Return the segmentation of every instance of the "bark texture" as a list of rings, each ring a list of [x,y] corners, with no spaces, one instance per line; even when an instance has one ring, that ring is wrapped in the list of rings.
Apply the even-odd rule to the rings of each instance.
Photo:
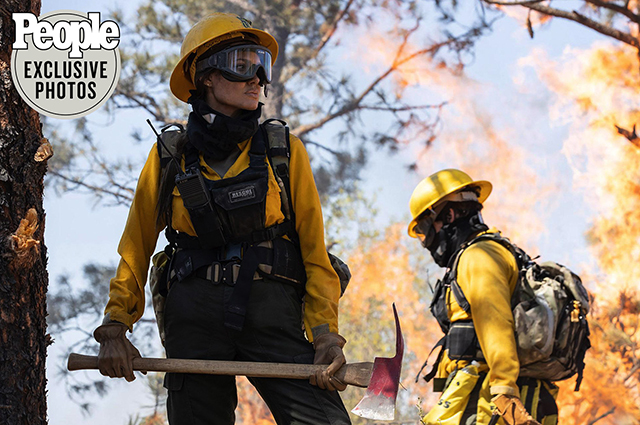
[[[11,13],[28,12],[40,15],[40,0],[3,0],[0,5],[0,424],[15,425],[46,425],[46,382],[45,369],[46,351],[49,339],[46,333],[46,294],[48,282],[46,267],[46,250],[43,239],[45,214],[43,208],[43,180],[50,151],[49,143],[43,138],[39,115],[24,102],[14,88],[10,70],[10,60],[15,31]]]

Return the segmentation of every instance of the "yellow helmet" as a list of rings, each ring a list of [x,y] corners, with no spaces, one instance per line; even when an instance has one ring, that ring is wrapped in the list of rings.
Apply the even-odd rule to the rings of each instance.
[[[264,31],[251,27],[251,22],[234,14],[226,13],[212,13],[195,24],[188,32],[182,44],[180,54],[181,58],[175,67],[170,78],[170,88],[173,94],[186,103],[191,95],[189,91],[195,89],[193,78],[195,71],[196,58],[216,44],[233,38],[242,37],[246,34],[251,34],[258,38],[258,44],[266,48],[271,52],[272,66],[275,62],[278,54],[278,44],[274,37]]]
[[[414,190],[410,200],[409,205],[412,216],[412,220],[408,228],[408,234],[412,237],[418,237],[414,229],[417,223],[417,219],[429,208],[435,205],[441,200],[451,194],[458,192],[462,189],[471,186],[479,188],[480,192],[478,198],[478,202],[483,203],[488,197],[492,189],[491,183],[487,181],[475,181],[468,175],[462,171],[454,169],[445,169],[434,174],[426,178],[419,183]]]

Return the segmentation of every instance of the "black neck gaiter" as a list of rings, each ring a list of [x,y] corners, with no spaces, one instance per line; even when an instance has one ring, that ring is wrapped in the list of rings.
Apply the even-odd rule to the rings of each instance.
[[[190,99],[193,109],[189,115],[187,129],[188,140],[195,148],[206,156],[214,160],[223,160],[236,148],[238,144],[252,137],[258,131],[258,122],[263,104],[259,103],[257,109],[252,111],[243,110],[238,117],[229,117],[214,110],[201,98]],[[203,117],[208,114],[214,114],[214,120],[210,123]]]
[[[473,236],[481,232],[490,229],[482,221],[479,214],[477,213],[470,216],[460,218],[449,224],[443,226],[441,230],[437,232],[433,241],[428,248],[435,262],[441,267],[447,267],[452,256],[457,252],[459,248]]]

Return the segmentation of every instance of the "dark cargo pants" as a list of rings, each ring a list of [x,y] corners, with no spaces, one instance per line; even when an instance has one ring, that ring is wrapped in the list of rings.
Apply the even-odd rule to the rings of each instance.
[[[314,349],[306,339],[301,328],[301,301],[295,287],[271,280],[254,281],[243,330],[235,331],[224,327],[224,307],[229,301],[233,288],[224,284],[218,284],[193,276],[173,286],[168,294],[165,307],[166,357],[174,358],[293,363],[313,363]],[[234,376],[223,376],[187,374],[166,374],[165,386],[168,390],[167,406],[169,423],[175,425],[234,424],[235,410],[238,402]],[[337,392],[323,390],[303,380],[265,378],[249,378],[268,406],[278,424],[350,424],[348,414]]]

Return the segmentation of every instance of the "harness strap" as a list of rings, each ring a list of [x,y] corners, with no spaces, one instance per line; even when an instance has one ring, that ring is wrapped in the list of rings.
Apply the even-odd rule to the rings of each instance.
[[[243,329],[244,322],[253,281],[253,277],[258,268],[258,265],[261,261],[261,257],[266,257],[268,249],[251,246],[245,250],[238,275],[238,278],[227,307],[224,314],[224,325],[229,328],[239,331]]]
[[[289,234],[294,229],[293,222],[286,220],[281,223],[270,226],[262,230],[254,231],[249,238],[244,238],[241,240],[231,241],[227,244],[243,243],[254,244],[275,239]],[[208,248],[202,246],[200,238],[183,233],[179,233],[168,229],[165,233],[167,240],[178,248],[190,250],[206,249]],[[224,251],[224,247],[222,247],[217,250]]]
[[[586,333],[586,337],[584,337],[581,345],[580,350],[577,356],[578,361],[577,366],[577,374],[576,383],[574,391],[579,391],[581,383],[583,379],[583,374],[585,366],[584,358],[586,352],[591,346],[590,340],[588,338],[590,334],[588,324],[585,320],[584,322],[584,328],[581,329],[582,332]]]
[[[488,424],[489,425],[496,425],[498,421],[500,418],[500,414],[495,411],[494,411]]]
[[[268,142],[267,156],[272,166],[276,179],[281,187],[281,208],[287,220],[295,224],[295,213],[292,201],[290,177],[289,171],[290,151],[290,145],[289,128],[284,121],[275,119],[268,119],[260,126],[266,134]],[[288,234],[289,238],[299,246],[299,239],[294,225]],[[280,125],[274,123],[276,120]]]
[[[446,339],[446,335],[440,339],[432,349],[429,354],[416,376],[415,382],[417,383],[420,377],[420,375],[427,365],[430,357],[433,352],[440,346],[440,350],[437,357],[436,361],[433,366],[430,372],[422,378],[427,382],[431,381],[435,376],[437,372],[438,367],[441,361],[442,357],[444,353],[444,346]]]
[[[453,265],[449,269],[452,275],[450,287],[455,299],[457,303],[466,313],[470,313],[470,307],[469,303],[461,289],[457,281],[457,274],[458,264],[463,253],[468,247],[478,242],[487,240],[496,242],[507,249],[515,258],[518,270],[521,270],[524,262],[528,260],[528,258],[524,252],[520,252],[514,248],[514,245],[506,238],[496,233],[485,233],[462,245],[454,255]]]
[[[205,250],[197,249],[195,250],[180,250],[174,253],[171,260],[170,271],[168,277],[168,287],[175,283],[183,280],[197,270],[214,262],[222,260],[220,251],[214,250]]]
[[[187,142],[184,155],[185,157],[185,168],[188,169],[193,168],[200,169],[199,162],[199,154],[198,150],[194,147],[192,143]]]

